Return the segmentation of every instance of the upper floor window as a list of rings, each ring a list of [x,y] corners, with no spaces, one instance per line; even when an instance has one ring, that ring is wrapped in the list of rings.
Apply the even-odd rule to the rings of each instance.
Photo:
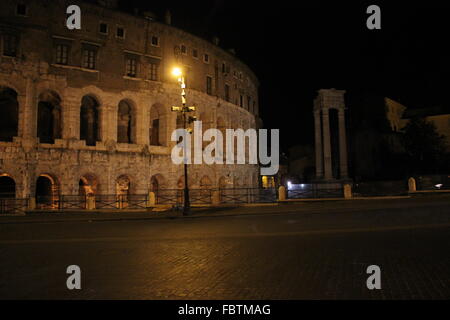
[[[116,33],[116,37],[119,38],[123,38],[121,39],[125,38],[125,31],[123,27],[117,27]]]
[[[247,98],[247,110],[251,111],[250,110],[251,106],[251,98],[249,95]]]
[[[137,58],[135,57],[127,57],[126,60],[126,76],[132,77],[136,77],[137,75]]]
[[[158,71],[159,65],[156,63],[150,63],[149,66],[149,79],[153,81],[158,81]]]
[[[208,54],[204,54],[204,61],[205,63],[209,63],[209,55]]]
[[[27,7],[26,5],[21,3],[22,4],[17,4],[16,10],[16,14],[20,16],[27,16]]]
[[[3,55],[5,56],[16,57],[17,53],[18,42],[18,38],[16,35],[10,34],[4,34],[3,37]]]
[[[212,94],[212,77],[208,76],[206,78],[206,93],[210,95]]]
[[[197,49],[193,49],[192,52],[192,56],[197,59],[198,57],[198,50]]]
[[[68,64],[69,50],[69,45],[65,44],[57,44],[56,47],[56,60],[55,60],[57,64],[67,65]]]
[[[243,107],[243,97],[244,96],[240,95],[240,107]]]
[[[151,39],[151,45],[155,46],[159,46],[159,37],[156,36],[152,36]]]
[[[99,26],[99,32],[103,34],[108,34],[108,25],[105,23],[100,23]]]
[[[185,45],[181,45],[180,49],[181,47],[181,53],[185,55],[187,54],[187,47]]]
[[[83,50],[82,61],[82,67],[89,69],[94,69],[96,68],[96,64],[97,52],[98,49],[93,46],[84,46]]]
[[[222,63],[222,73],[226,73],[226,64],[224,63]]]

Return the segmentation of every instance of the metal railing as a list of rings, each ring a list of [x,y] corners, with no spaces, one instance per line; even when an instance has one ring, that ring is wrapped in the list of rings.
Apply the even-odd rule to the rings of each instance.
[[[29,203],[29,199],[27,198],[0,198],[0,214],[12,214],[23,213],[27,210]]]
[[[220,195],[220,202],[223,203],[237,204],[242,203],[268,203],[277,201],[277,193],[275,188],[269,188],[265,189],[257,188],[232,188],[228,189],[219,189]]]
[[[343,185],[340,183],[319,183],[315,184],[300,184],[298,188],[290,190],[287,190],[287,199],[302,199],[333,198],[340,198],[344,196],[343,189]]]

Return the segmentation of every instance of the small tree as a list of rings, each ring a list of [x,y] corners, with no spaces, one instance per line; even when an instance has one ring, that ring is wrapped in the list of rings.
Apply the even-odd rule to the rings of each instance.
[[[439,134],[434,124],[422,118],[413,118],[404,128],[403,144],[406,152],[410,170],[414,173],[434,173],[440,170],[441,159],[445,159],[446,148],[445,141],[445,137]]]

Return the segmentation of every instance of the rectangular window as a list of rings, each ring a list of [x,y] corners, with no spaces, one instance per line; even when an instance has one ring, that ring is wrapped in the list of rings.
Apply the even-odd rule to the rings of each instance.
[[[69,49],[69,45],[65,44],[57,44],[56,47],[56,63],[58,64],[67,65],[68,63]]]
[[[96,49],[92,47],[86,47],[83,49],[83,53],[82,57],[83,57],[82,63],[82,67],[84,68],[91,69],[95,69],[96,67],[96,63],[97,49]]]
[[[249,95],[247,98],[247,110],[250,110],[251,104],[251,98]]]
[[[194,58],[198,58],[198,50],[197,49],[193,49],[192,54]]]
[[[204,61],[205,63],[209,63],[209,55],[208,54],[204,54]]]
[[[122,38],[122,40],[125,36],[125,32],[124,28],[120,27],[117,27],[116,33],[116,37],[118,38]]]
[[[222,73],[226,73],[226,65],[224,62],[222,65]]]
[[[151,39],[151,45],[154,46],[159,46],[159,38],[156,36],[152,36]]]
[[[126,60],[126,76],[132,77],[136,77],[137,75],[137,59],[133,57],[128,57]]]
[[[181,45],[181,53],[185,55],[187,54],[187,47],[185,45]]]
[[[159,65],[156,63],[150,63],[149,66],[149,79],[153,81],[158,81],[158,69]]]
[[[26,16],[27,14],[27,6],[24,4],[17,4],[16,10],[16,14],[22,16]]]
[[[18,40],[17,36],[10,34],[7,34],[3,35],[3,55],[5,56],[16,57],[17,53],[17,50]]]
[[[210,95],[212,95],[212,77],[208,76],[207,75],[206,82],[206,93]]]
[[[230,100],[230,89],[229,85],[226,84],[225,87],[225,100],[229,102]]]
[[[240,107],[243,107],[243,97],[244,96],[240,95]]]
[[[105,23],[100,23],[99,26],[99,32],[103,34],[107,34],[108,32],[108,25]]]

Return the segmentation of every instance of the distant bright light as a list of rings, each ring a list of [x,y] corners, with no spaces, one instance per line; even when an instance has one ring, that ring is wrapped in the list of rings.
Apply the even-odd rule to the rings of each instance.
[[[292,184],[291,181],[288,181],[287,184],[288,190],[292,188]]]
[[[444,184],[439,184],[435,185],[436,188],[440,189],[443,185]]]
[[[176,77],[180,77],[182,74],[182,70],[180,68],[176,67],[172,69],[172,75]]]
[[[301,188],[305,188],[303,187],[306,185],[302,184],[300,186]]]

